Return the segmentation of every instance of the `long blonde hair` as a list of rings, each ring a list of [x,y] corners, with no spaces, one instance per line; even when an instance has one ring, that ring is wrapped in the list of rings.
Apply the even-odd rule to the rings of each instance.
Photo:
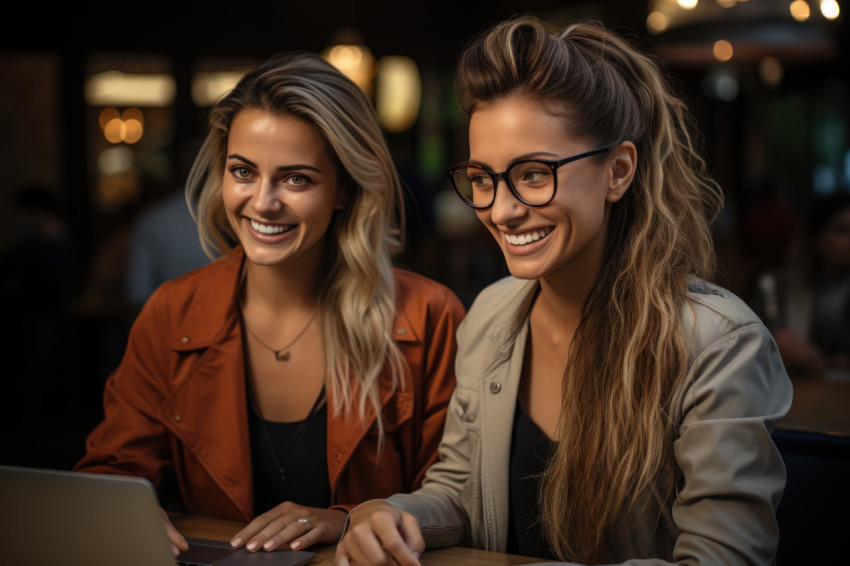
[[[378,382],[386,367],[393,389],[403,386],[404,362],[391,333],[395,311],[395,283],[392,260],[404,247],[404,212],[401,185],[373,107],[361,89],[318,55],[293,51],[273,57],[241,79],[235,88],[213,106],[209,119],[210,130],[191,169],[186,186],[186,196],[198,224],[202,243],[209,256],[224,254],[238,243],[227,219],[222,199],[222,183],[228,135],[233,119],[242,110],[255,107],[277,115],[294,115],[315,125],[328,144],[328,150],[338,165],[340,185],[345,191],[345,205],[329,227],[327,268],[320,283],[319,309],[321,314],[328,383],[336,414],[356,406],[360,419],[365,418],[367,404],[375,409],[381,440],[383,435]]]
[[[458,100],[466,115],[472,115],[477,105],[516,95],[532,98],[567,127],[570,134],[592,140],[596,146],[612,146],[629,139],[638,147],[637,170],[630,190],[611,209],[603,266],[583,306],[582,317],[571,347],[562,386],[563,396],[557,433],[559,444],[543,476],[539,501],[543,531],[552,550],[560,559],[586,563],[605,560],[612,545],[616,545],[624,517],[660,483],[669,496],[675,488],[670,401],[686,372],[686,354],[680,312],[687,299],[687,278],[691,275],[710,277],[714,268],[714,247],[709,225],[722,209],[722,191],[706,174],[685,102],[674,94],[658,62],[597,23],[580,23],[553,34],[538,18],[519,17],[499,24],[473,40],[463,53],[457,73]]]

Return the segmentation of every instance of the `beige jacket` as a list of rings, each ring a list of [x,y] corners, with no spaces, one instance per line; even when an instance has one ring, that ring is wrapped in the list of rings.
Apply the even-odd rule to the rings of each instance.
[[[775,514],[785,483],[785,467],[769,434],[791,405],[792,387],[770,333],[744,303],[726,290],[695,279],[689,286],[689,296],[695,308],[683,307],[683,325],[690,349],[689,371],[673,402],[674,420],[678,424],[674,447],[680,481],[677,495],[665,501],[651,493],[645,495],[653,504],[627,521],[630,530],[625,547],[614,550],[618,561],[637,566],[672,564],[773,564],[779,537]],[[388,502],[418,517],[428,548],[460,545],[505,552],[508,535],[508,467],[512,424],[528,328],[528,313],[537,283],[508,277],[490,286],[479,295],[458,331],[457,387],[451,401],[438,461],[428,470],[422,488],[412,494],[392,496]]]

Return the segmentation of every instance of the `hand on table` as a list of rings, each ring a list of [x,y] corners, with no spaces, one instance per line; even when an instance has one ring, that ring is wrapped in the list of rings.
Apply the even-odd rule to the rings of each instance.
[[[335,558],[335,566],[348,566],[352,564],[379,566],[420,566],[419,557],[426,548],[417,519],[412,515],[380,501],[370,501],[356,507],[350,514],[348,529],[343,539],[338,543]]]
[[[347,515],[344,511],[306,507],[287,501],[258,516],[231,539],[231,545],[235,548],[245,547],[248,551],[254,552],[262,549],[269,551],[281,548],[285,545],[294,550],[303,549],[315,543],[336,543],[341,535]]]
[[[164,521],[167,535],[172,544],[171,548],[174,555],[176,556],[182,551],[188,550],[189,546],[184,536],[179,533],[172,523],[164,509],[159,509]]]

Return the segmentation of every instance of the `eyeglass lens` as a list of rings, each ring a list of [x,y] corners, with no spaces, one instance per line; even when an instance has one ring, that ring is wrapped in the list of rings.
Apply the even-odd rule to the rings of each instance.
[[[509,176],[511,184],[514,190],[523,200],[532,205],[547,203],[552,197],[555,186],[555,179],[551,167],[545,163],[534,161],[519,162],[510,169]],[[482,168],[475,166],[467,166],[454,171],[453,178],[456,186],[461,195],[469,202],[475,206],[485,207],[491,205],[494,199],[494,176]]]

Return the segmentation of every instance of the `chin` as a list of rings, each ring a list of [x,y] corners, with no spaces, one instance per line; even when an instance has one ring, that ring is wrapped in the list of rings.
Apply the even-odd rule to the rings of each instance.
[[[508,269],[512,276],[519,279],[530,280],[535,280],[540,278],[544,275],[539,269],[533,266],[522,265],[518,265],[514,262],[508,261],[507,264]]]

